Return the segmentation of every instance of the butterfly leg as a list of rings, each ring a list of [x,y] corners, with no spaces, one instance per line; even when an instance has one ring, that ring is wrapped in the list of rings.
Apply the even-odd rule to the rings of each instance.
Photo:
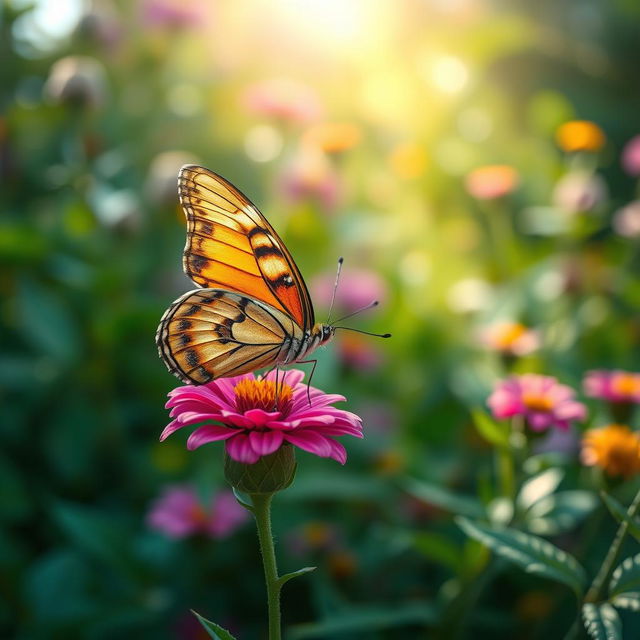
[[[310,375],[309,380],[307,384],[307,393],[309,406],[311,406],[310,389],[310,385],[316,368],[317,362],[317,358],[312,360],[302,361],[297,361],[297,364],[312,364],[311,374]]]

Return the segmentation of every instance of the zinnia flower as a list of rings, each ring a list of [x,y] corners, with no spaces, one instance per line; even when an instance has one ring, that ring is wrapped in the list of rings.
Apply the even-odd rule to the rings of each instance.
[[[491,200],[503,197],[511,193],[517,188],[519,181],[519,176],[516,170],[512,167],[505,165],[489,165],[476,168],[466,176],[465,183],[466,188],[469,194],[480,200]]]
[[[587,372],[583,384],[586,395],[608,401],[614,403],[640,403],[640,373],[636,373],[619,370],[596,370]]]
[[[210,442],[225,440],[227,454],[237,462],[251,464],[279,449],[282,444],[289,443],[321,457],[331,457],[344,465],[346,458],[345,446],[334,440],[334,436],[351,435],[362,438],[362,424],[358,415],[333,407],[332,403],[346,400],[342,395],[328,394],[302,383],[304,372],[295,369],[278,373],[277,389],[275,370],[261,378],[250,374],[216,380],[201,386],[185,385],[172,390],[166,405],[173,420],[164,430],[159,439],[163,440],[181,427],[199,425],[187,440],[187,447],[192,450]]]
[[[154,502],[147,516],[147,523],[150,528],[159,531],[172,538],[178,539],[199,533],[205,534],[215,538],[223,538],[228,536],[250,517],[248,512],[238,504],[232,492],[228,490],[223,490],[214,495],[208,508],[203,505],[193,487],[182,485],[173,485],[165,488],[163,492]]]
[[[584,420],[586,416],[586,407],[574,399],[575,392],[569,387],[560,383],[553,377],[535,374],[526,374],[512,377],[499,382],[488,400],[488,404],[497,420],[518,416],[522,416],[531,430],[539,432],[546,430],[551,427],[567,430],[573,420]]]
[[[640,472],[640,435],[624,425],[613,424],[600,428],[588,430],[583,436],[581,458],[583,464],[590,466],[599,466],[608,474],[614,476],[622,476],[626,478]]]
[[[565,123],[559,127],[556,133],[556,139],[560,148],[567,152],[586,151],[598,151],[604,146],[605,140],[605,136],[601,128],[593,122],[584,120],[573,120]]]
[[[638,135],[629,140],[625,146],[622,153],[621,162],[624,169],[629,175],[636,177],[640,177],[640,135]]]
[[[511,355],[518,356],[522,356],[530,353],[536,350],[539,346],[540,340],[537,332],[520,323],[508,321],[496,323],[484,329],[481,338],[483,343],[492,350]]]

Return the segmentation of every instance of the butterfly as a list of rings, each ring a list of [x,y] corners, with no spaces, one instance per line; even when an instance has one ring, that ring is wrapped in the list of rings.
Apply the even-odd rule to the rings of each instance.
[[[178,180],[179,198],[187,219],[187,239],[183,257],[183,270],[199,288],[186,293],[175,301],[163,315],[155,337],[159,353],[170,371],[184,382],[199,385],[221,378],[303,361],[318,347],[333,339],[337,327],[315,322],[314,310],[305,282],[285,245],[268,221],[251,201],[224,178],[201,166],[187,165],[180,170]]]

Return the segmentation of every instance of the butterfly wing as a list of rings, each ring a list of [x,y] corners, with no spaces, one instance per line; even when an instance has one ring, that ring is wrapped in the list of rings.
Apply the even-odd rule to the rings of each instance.
[[[288,315],[269,305],[236,293],[218,289],[199,289],[185,294],[173,303],[163,316],[156,335],[158,349],[169,370],[186,383],[203,384],[217,378],[238,375],[276,364],[286,356],[294,338],[302,339],[302,331]]]
[[[189,164],[180,170],[179,189],[180,200],[187,218],[187,240],[183,259],[185,273],[199,286],[233,291],[266,303],[272,307],[291,316],[302,330],[310,330],[315,322],[313,308],[305,282],[286,247],[273,228],[250,200],[223,178],[203,167]]]

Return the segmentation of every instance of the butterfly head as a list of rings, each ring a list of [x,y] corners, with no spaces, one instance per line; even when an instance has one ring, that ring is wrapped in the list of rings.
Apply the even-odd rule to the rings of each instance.
[[[335,333],[335,327],[331,325],[327,324],[320,324],[318,327],[318,332],[320,339],[320,344],[324,344],[330,341],[334,337]]]

